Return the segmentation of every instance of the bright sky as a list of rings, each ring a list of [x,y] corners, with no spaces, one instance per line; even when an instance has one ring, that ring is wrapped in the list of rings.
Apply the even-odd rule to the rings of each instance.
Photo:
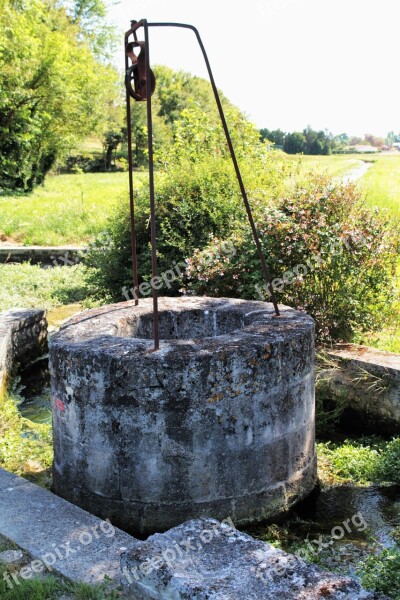
[[[146,18],[150,21],[174,21],[191,23],[198,28],[206,48],[217,85],[231,101],[242,109],[259,127],[280,128],[286,131],[301,130],[309,124],[315,129],[328,129],[336,134],[344,132],[355,135],[367,133],[384,136],[391,130],[400,131],[399,103],[400,99],[399,56],[400,52],[400,0],[249,0],[239,2],[235,0],[122,0],[110,8],[110,17],[122,31],[129,29],[130,19]],[[151,64],[164,64],[176,70],[181,69],[208,78],[193,32],[172,29],[150,29]],[[118,61],[123,66],[123,53]]]

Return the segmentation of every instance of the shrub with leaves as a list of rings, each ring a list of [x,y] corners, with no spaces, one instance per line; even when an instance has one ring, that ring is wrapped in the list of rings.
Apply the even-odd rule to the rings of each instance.
[[[385,548],[376,556],[372,555],[360,564],[357,573],[361,580],[362,585],[366,588],[385,594],[390,598],[396,600],[400,600],[400,548],[398,546],[391,548]]]
[[[159,275],[179,263],[183,274],[186,267],[185,260],[193,254],[196,248],[205,248],[216,238],[227,239],[232,233],[247,227],[246,217],[238,186],[230,159],[216,155],[198,156],[194,161],[191,154],[188,158],[181,157],[170,164],[167,169],[158,171],[155,178],[155,198],[156,202],[158,270]],[[110,219],[108,228],[92,245],[86,259],[87,263],[95,269],[93,280],[102,296],[108,294],[115,300],[123,300],[122,287],[132,288],[132,269],[129,207],[128,198]],[[246,182],[262,202],[270,202],[268,197],[278,193],[283,187],[293,168],[276,164],[270,157],[260,154],[258,158],[241,162]],[[135,213],[139,272],[142,280],[147,280],[151,277],[149,201],[149,189],[147,183],[135,192]],[[176,279],[169,288],[160,288],[160,294],[171,295],[177,294],[182,285],[182,279]]]
[[[307,177],[297,183],[291,193],[278,198],[272,207],[260,202],[254,202],[257,225],[263,248],[272,272],[272,287],[280,302],[305,310],[316,319],[318,339],[322,341],[345,340],[350,338],[354,329],[360,326],[370,330],[380,326],[392,303],[395,271],[399,244],[399,234],[387,215],[364,207],[358,189],[352,184],[335,183],[326,175],[311,172]],[[270,299],[271,290],[263,281],[258,257],[251,233],[247,230],[234,233],[230,239],[237,251],[229,257],[223,256],[218,247],[227,240],[214,240],[207,248],[196,250],[190,259],[187,274],[188,279],[186,288],[188,292],[218,296]]]

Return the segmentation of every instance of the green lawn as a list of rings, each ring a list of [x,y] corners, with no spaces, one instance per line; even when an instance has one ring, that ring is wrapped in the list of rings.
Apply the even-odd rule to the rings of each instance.
[[[343,155],[321,156],[309,156],[304,155],[300,157],[295,157],[286,155],[286,160],[291,160],[295,159],[300,161],[304,170],[310,170],[316,168],[326,171],[330,175],[334,177],[341,177],[349,173],[361,165],[361,159],[355,155]]]
[[[57,267],[44,269],[37,265],[25,264],[0,264],[0,311],[16,308],[38,308],[52,309],[61,305],[78,304],[85,303],[93,292],[93,288],[88,282],[88,270],[80,264],[69,267]]]
[[[377,206],[381,208],[388,208],[392,214],[400,218],[400,153],[397,155],[386,155],[370,158],[369,160],[373,161],[373,165],[368,171],[360,180],[360,185],[365,195],[366,202],[371,206]]]
[[[348,174],[359,167],[361,160],[370,163],[371,167],[357,182],[363,192],[367,204],[371,206],[377,206],[381,208],[387,208],[395,217],[400,217],[400,152],[390,155],[375,154],[316,156],[284,156],[283,160],[291,160],[300,161],[304,169],[309,168],[318,168],[326,171],[334,177],[340,177]]]
[[[128,178],[127,173],[115,173],[73,174],[47,177],[45,184],[29,194],[21,195],[0,195],[0,235],[25,244],[43,245],[84,244],[93,238],[104,226],[108,216],[117,202],[126,201],[128,211],[128,198],[127,194]],[[139,181],[143,177],[141,173],[135,180]]]
[[[57,245],[72,244],[83,245],[95,237],[104,227],[108,216],[118,202],[126,202],[128,207],[127,193],[128,177],[126,172],[58,175],[47,177],[45,184],[29,194],[0,195],[0,238],[13,240],[28,245]],[[349,155],[317,156],[291,156],[276,152],[276,161],[296,161],[302,165],[302,171],[317,168],[325,170],[334,177],[344,176],[358,167],[363,159],[374,163],[371,169],[358,181],[365,193],[368,204],[389,208],[393,214],[400,215],[400,154],[391,156]],[[134,174],[135,185],[140,186],[147,173],[143,172]]]

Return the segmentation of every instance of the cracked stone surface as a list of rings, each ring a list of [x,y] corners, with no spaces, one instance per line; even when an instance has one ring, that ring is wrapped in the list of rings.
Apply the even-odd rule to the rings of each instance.
[[[303,313],[282,305],[280,317],[276,317],[271,304],[224,298],[184,297],[160,299],[160,351],[153,352],[151,299],[112,305],[85,312],[70,320],[50,341],[50,358],[55,452],[53,478],[56,493],[131,532],[144,534],[165,530],[193,517],[232,518],[237,526],[275,516],[309,493],[317,481],[314,436],[314,325],[312,319]]]
[[[385,597],[365,590],[353,579],[324,571],[294,555],[286,553],[236,530],[227,523],[220,523],[212,519],[200,519],[187,522],[163,534],[156,534],[122,555],[121,564],[125,582],[124,589],[126,597],[132,600],[315,600],[325,598],[336,600],[369,600]]]
[[[24,560],[24,554],[22,551],[18,550],[5,550],[7,551],[0,552],[0,562],[4,565],[13,565],[22,563]]]

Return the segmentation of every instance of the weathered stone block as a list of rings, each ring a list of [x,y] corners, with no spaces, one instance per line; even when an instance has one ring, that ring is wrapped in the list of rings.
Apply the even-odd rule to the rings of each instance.
[[[358,583],[350,578],[324,571],[314,565],[308,564],[298,557],[286,553],[236,530],[227,523],[220,523],[212,519],[200,519],[187,522],[163,534],[155,534],[121,556],[121,565],[124,578],[124,592],[130,600],[314,600],[327,597],[333,600],[370,600],[384,596],[363,590]]]
[[[328,351],[329,356],[337,361],[337,368],[328,369],[321,374],[326,382],[333,397],[346,405],[346,421],[351,421],[356,427],[361,428],[366,432],[388,433],[397,434],[400,430],[400,355],[354,344],[341,344]]]

